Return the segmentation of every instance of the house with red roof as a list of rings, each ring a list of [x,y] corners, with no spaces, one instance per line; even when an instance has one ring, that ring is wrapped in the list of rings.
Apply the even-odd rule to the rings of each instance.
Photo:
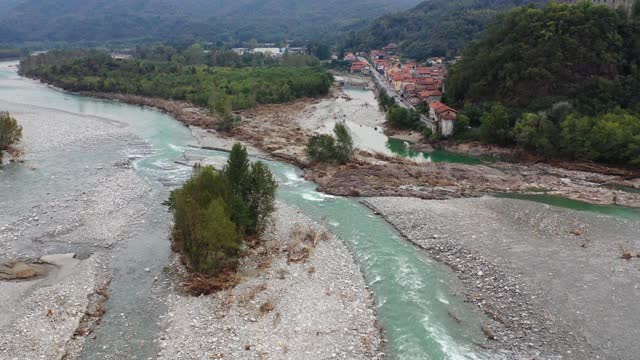
[[[418,93],[418,97],[422,103],[423,102],[429,104],[436,102],[440,102],[441,101],[442,93],[440,90],[434,90],[430,91],[426,90],[425,91],[421,91]]]
[[[369,64],[365,62],[358,61],[352,63],[350,68],[350,72],[353,73],[369,73],[370,69],[370,65]]]
[[[439,133],[445,136],[449,136],[453,134],[454,124],[457,119],[458,112],[454,109],[438,101],[429,104],[430,110],[430,117],[437,125]]]

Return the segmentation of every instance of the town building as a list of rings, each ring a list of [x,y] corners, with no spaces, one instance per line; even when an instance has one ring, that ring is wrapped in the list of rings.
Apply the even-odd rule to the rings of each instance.
[[[450,107],[440,102],[434,102],[429,105],[430,111],[429,115],[432,120],[437,126],[437,132],[445,136],[452,136],[454,129],[454,124],[457,119],[457,111]]]
[[[361,73],[368,74],[370,71],[370,66],[367,62],[363,62],[357,61],[351,64],[350,71],[352,73]]]

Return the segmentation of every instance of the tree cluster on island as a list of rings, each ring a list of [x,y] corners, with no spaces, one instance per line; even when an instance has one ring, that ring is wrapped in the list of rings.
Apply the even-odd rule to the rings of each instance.
[[[216,276],[236,268],[237,261],[246,245],[246,239],[259,237],[266,230],[275,208],[275,199],[277,188],[276,180],[266,164],[260,161],[251,163],[244,147],[239,144],[234,144],[227,163],[223,170],[219,171],[209,166],[202,167],[198,165],[194,168],[193,175],[181,188],[173,191],[167,204],[174,216],[174,225],[172,234],[173,249],[183,255],[189,268],[195,273],[207,276]]]

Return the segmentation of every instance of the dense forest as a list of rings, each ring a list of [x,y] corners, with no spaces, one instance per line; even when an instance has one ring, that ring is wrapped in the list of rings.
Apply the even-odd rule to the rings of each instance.
[[[253,39],[273,42],[293,38],[314,39],[332,35],[337,31],[346,31],[363,26],[367,20],[391,11],[406,9],[417,4],[420,0],[358,0],[347,2],[335,0],[322,1],[308,0],[91,0],[0,0],[0,44],[22,44],[28,42],[57,42],[82,43],[88,46],[114,40],[137,42],[161,41],[167,43],[204,41],[229,43]]]
[[[506,145],[515,143],[526,149],[547,157],[565,156],[576,159],[640,165],[640,6],[633,14],[587,3],[572,5],[551,3],[543,8],[523,7],[514,9],[496,19],[477,42],[472,43],[463,53],[463,59],[451,68],[446,85],[445,101],[462,109],[462,118],[480,126],[479,137],[488,142]]]
[[[198,46],[194,46],[165,60],[161,59],[144,60],[139,58],[125,60],[112,58],[108,53],[97,50],[59,50],[21,59],[20,72],[24,75],[37,78],[70,91],[85,91],[114,92],[188,101],[198,105],[208,107],[215,112],[229,116],[232,110],[246,109],[262,103],[280,103],[303,97],[315,97],[327,94],[333,82],[332,76],[318,66],[308,66],[319,61],[306,55],[288,55],[260,66],[243,66],[231,67],[225,62],[218,66],[217,52],[205,54]],[[138,54],[147,57],[152,51]],[[163,47],[163,51],[174,52],[169,48]],[[162,52],[156,49],[155,54]]]
[[[431,56],[452,56],[457,55],[468,41],[475,38],[485,28],[486,24],[501,11],[512,7],[530,3],[545,3],[547,0],[430,0],[423,2],[414,8],[409,10],[380,17],[364,30],[350,33],[346,38],[343,45],[346,49],[355,50],[367,50],[381,47],[392,42],[399,43],[403,53],[411,58],[422,59]]]

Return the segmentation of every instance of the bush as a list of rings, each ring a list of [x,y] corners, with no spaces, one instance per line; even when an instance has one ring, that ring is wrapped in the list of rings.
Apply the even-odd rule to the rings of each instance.
[[[354,156],[354,150],[352,137],[347,127],[343,124],[337,123],[334,128],[334,132],[335,138],[329,135],[324,134],[314,136],[310,138],[306,148],[307,155],[312,161],[321,162],[329,162],[343,164],[349,162]]]
[[[502,104],[496,104],[492,106],[490,111],[484,113],[481,118],[480,136],[483,142],[501,145],[509,145],[512,141],[511,125],[507,110]]]
[[[530,113],[526,113],[518,122],[514,129],[514,133],[517,143],[525,149],[538,154],[549,157],[556,154],[557,146],[559,139],[559,131],[557,127],[549,118],[545,113],[534,114]]]
[[[420,114],[413,110],[409,110],[396,105],[392,105],[387,113],[387,120],[393,127],[403,129],[415,129],[420,126]]]
[[[432,139],[433,135],[433,131],[430,128],[426,127],[425,127],[423,131],[423,136],[424,140],[428,141]]]
[[[249,235],[258,235],[264,231],[275,208],[275,199],[277,184],[272,174],[266,165],[261,162],[250,164],[246,150],[242,145],[235,144],[223,172],[210,167],[195,166],[193,176],[180,188],[172,192],[168,204],[174,215],[174,227],[173,232],[174,250],[183,252],[194,272],[209,275],[215,275],[226,269],[233,267],[243,243],[243,237]]]
[[[14,146],[21,141],[22,135],[22,127],[18,123],[16,119],[12,118],[8,112],[0,112],[0,166],[2,163],[3,152],[7,151],[15,157],[19,152]]]

